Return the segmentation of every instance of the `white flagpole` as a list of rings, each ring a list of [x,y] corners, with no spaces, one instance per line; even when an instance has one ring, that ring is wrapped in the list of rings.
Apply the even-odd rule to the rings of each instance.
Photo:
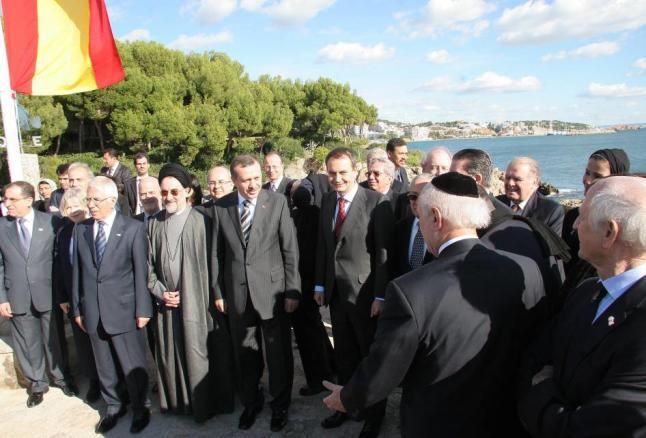
[[[0,39],[0,102],[4,131],[6,149],[11,181],[23,180],[23,172],[21,158],[21,151],[20,138],[18,132],[18,122],[16,110],[16,93],[11,89],[6,49],[3,29]],[[0,18],[3,17],[1,3],[0,5]]]

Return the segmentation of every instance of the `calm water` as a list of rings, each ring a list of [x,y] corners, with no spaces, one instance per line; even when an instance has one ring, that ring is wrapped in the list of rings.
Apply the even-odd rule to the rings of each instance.
[[[537,160],[541,167],[543,180],[552,184],[559,188],[561,197],[574,198],[583,198],[583,193],[581,181],[589,155],[596,150],[603,148],[623,148],[627,153],[631,162],[631,172],[646,172],[646,129],[632,131],[627,131],[614,134],[570,136],[505,137],[411,142],[408,147],[425,151],[440,145],[444,145],[454,152],[464,148],[476,148],[485,150],[489,153],[496,167],[503,169],[514,156],[529,156]]]

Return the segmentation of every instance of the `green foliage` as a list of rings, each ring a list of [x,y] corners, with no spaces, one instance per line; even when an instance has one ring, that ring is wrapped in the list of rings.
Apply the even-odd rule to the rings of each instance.
[[[425,153],[417,149],[410,149],[409,147],[408,151],[407,164],[410,167],[417,167],[421,166],[421,163]]]
[[[41,128],[37,129],[32,129],[22,132],[23,136],[30,135],[41,135],[41,143],[45,149],[49,147],[56,138],[64,133],[68,126],[68,122],[64,113],[63,107],[60,103],[56,103],[51,96],[25,96],[20,96],[20,103],[28,113],[30,117],[40,117]]]
[[[269,151],[269,150],[278,152],[285,161],[290,161],[303,156],[303,148],[300,141],[296,139],[288,137],[282,137],[280,138],[272,139],[265,143],[263,150]]]
[[[320,169],[324,165],[326,156],[331,150],[324,146],[320,146],[315,148],[312,155],[313,161],[311,164],[311,168],[316,169]]]

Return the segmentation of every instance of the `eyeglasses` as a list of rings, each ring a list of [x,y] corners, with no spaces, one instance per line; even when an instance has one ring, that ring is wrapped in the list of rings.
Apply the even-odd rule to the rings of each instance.
[[[408,192],[406,196],[411,201],[416,201],[418,199],[419,195],[419,194],[412,192]]]
[[[87,198],[87,204],[89,205],[92,203],[96,205],[106,200],[112,198],[110,197],[106,197],[104,198]]]
[[[167,190],[161,190],[161,193],[162,197],[167,197],[169,193],[174,197],[178,197],[180,194],[180,189],[174,188],[175,189]]]
[[[373,175],[377,178],[379,178],[383,173],[384,172],[372,171],[367,171],[366,173],[366,177],[370,177],[368,176]]]
[[[212,186],[223,185],[231,183],[231,181],[229,180],[220,180],[216,181],[208,181],[208,186]]]

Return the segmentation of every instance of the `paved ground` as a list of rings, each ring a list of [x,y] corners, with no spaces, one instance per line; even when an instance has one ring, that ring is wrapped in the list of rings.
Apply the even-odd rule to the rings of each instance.
[[[295,349],[295,376],[293,402],[290,411],[290,420],[286,428],[279,433],[270,433],[269,426],[271,411],[267,404],[249,431],[241,431],[237,429],[238,418],[242,410],[238,403],[235,413],[215,417],[201,425],[197,425],[191,418],[160,414],[158,401],[154,393],[151,423],[139,436],[160,438],[167,437],[266,437],[272,436],[301,437],[357,437],[363,423],[349,421],[339,428],[331,431],[322,429],[320,425],[321,420],[330,413],[321,402],[324,394],[304,398],[298,395],[298,389],[305,383],[297,349]],[[67,398],[59,389],[53,388],[45,396],[42,404],[30,409],[26,408],[26,393],[24,389],[16,390],[0,389],[0,437],[40,438],[87,437],[94,437],[94,427],[104,407],[103,401],[90,405],[86,404],[79,398]],[[396,437],[400,435],[398,425],[398,414],[400,394],[397,390],[389,399],[387,414],[381,433],[381,437]],[[130,411],[107,436],[112,437],[129,436],[129,426],[132,419]],[[81,394],[85,393],[87,382],[80,381]],[[266,399],[270,398],[265,390]]]

